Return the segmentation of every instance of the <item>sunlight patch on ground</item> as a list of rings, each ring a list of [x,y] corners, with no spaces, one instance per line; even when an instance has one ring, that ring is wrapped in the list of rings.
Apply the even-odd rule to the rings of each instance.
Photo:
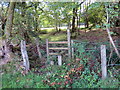
[[[50,33],[48,34],[41,34],[39,37],[44,40],[47,39],[49,39],[51,41],[59,41],[66,40],[66,36],[67,38],[66,33],[64,34],[65,33],[62,34],[50,35]]]
[[[59,41],[66,40],[66,34],[58,34],[60,35],[56,35],[50,36],[50,40],[53,41]]]

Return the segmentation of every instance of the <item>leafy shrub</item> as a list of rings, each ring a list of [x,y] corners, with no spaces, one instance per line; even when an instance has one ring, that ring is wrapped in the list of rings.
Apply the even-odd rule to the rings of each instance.
[[[47,86],[43,84],[42,80],[45,78],[42,76],[37,75],[32,73],[28,73],[28,74],[24,76],[19,73],[15,73],[14,75],[12,74],[4,74],[2,77],[2,87],[5,88],[47,88]]]
[[[44,76],[36,74],[34,74],[34,73],[30,71],[28,74],[24,74],[24,72],[22,68],[22,66],[18,67],[16,67],[20,64],[16,63],[18,61],[12,61],[14,62],[10,62],[2,67],[2,88],[46,88],[49,86],[44,85],[42,80],[44,79]]]

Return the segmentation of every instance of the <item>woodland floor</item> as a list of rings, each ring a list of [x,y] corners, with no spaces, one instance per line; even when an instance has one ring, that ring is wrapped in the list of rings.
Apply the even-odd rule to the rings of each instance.
[[[106,31],[107,30],[100,29],[97,29],[93,30],[88,30],[84,31],[86,30],[81,30],[79,31],[79,35],[77,36],[76,37],[74,32],[72,35],[73,37],[70,39],[76,40],[85,41],[92,42],[90,41],[95,42],[104,42],[109,41],[108,35]],[[67,35],[65,30],[63,30],[59,32],[53,31],[49,31],[49,32],[45,34],[41,34],[40,36],[43,40],[48,39],[51,41],[54,41],[67,40]],[[112,35],[113,39],[114,40],[118,39],[118,37],[114,35],[113,37]]]

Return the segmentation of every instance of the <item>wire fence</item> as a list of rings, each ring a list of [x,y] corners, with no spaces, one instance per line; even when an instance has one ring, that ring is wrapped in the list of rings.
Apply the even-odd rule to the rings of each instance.
[[[98,43],[90,42],[84,42],[76,40],[72,41],[75,42],[71,45],[72,47],[73,49],[74,47],[74,53],[75,57],[80,56],[80,53],[84,54],[83,53],[83,52],[87,54],[90,53],[88,54],[92,56],[92,58],[90,59],[100,61],[101,58],[100,55],[101,57],[100,52],[100,46],[102,45],[106,45],[106,49],[107,63],[108,65],[112,65],[118,63],[120,63],[120,59],[119,58],[115,52],[113,47],[112,46],[109,42],[102,42]],[[119,52],[120,52],[120,48],[119,44],[120,42],[115,42],[115,46],[116,45]]]
[[[102,42],[98,43],[90,42],[84,42],[76,40],[75,39],[71,45],[71,48],[73,48],[73,52],[72,50],[74,58],[76,58],[76,60],[83,60],[83,63],[86,63],[86,67],[89,67],[90,70],[96,72],[101,71],[101,62],[102,64],[101,59],[101,45],[105,45],[106,47],[106,56],[107,64],[107,68],[110,68],[107,70],[111,70],[109,71],[113,72],[113,73],[115,77],[118,73],[119,71],[120,73],[120,58],[119,58],[114,50],[114,49],[110,43],[108,42]],[[115,44],[120,54],[120,42],[115,42]]]
[[[75,60],[80,60],[84,61],[80,63],[88,63],[85,65],[89,66],[90,70],[94,70],[96,71],[101,69],[101,51],[100,46],[102,45],[106,45],[106,53],[107,65],[108,67],[112,67],[112,70],[114,65],[114,67],[118,66],[119,68],[120,64],[120,59],[115,52],[113,47],[112,46],[109,42],[101,42],[97,43],[93,42],[84,42],[76,40],[72,40],[71,43],[70,51],[71,53],[71,60],[69,57],[68,49],[62,50],[64,49],[52,49],[55,47],[59,48],[63,47],[67,48],[68,46],[67,41],[64,43],[63,44],[59,43],[51,43],[50,41],[49,46],[49,48],[53,48],[49,50],[49,53],[58,53],[55,55],[50,55],[49,57],[49,61],[54,61],[54,64],[57,65],[58,65],[58,55],[61,55],[62,59],[62,64],[68,62],[66,61]],[[29,63],[36,63],[32,66],[37,65],[43,65],[40,63],[46,63],[47,54],[46,49],[46,44],[44,43],[40,43],[40,49],[42,57],[42,59],[39,59],[37,61],[36,56],[37,54],[37,58],[39,58],[37,51],[37,47],[33,46],[28,48],[28,52],[31,52],[27,55],[29,55],[31,60],[30,60],[31,62]],[[115,44],[116,45],[119,52],[120,54],[120,42],[118,41],[116,41]],[[114,71],[116,71],[115,69]]]

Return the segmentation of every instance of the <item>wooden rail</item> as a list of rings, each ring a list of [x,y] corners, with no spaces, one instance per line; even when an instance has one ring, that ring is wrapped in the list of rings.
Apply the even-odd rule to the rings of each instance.
[[[48,49],[60,50],[68,50],[69,48],[57,47],[53,47],[55,48],[50,48]]]
[[[69,52],[70,46],[66,47],[61,46],[63,47],[50,47],[49,44],[67,44],[68,46],[68,41],[61,41],[53,42],[49,42],[48,38],[47,40],[46,38],[46,49],[47,55],[47,59],[49,59],[49,56],[52,55],[60,55],[64,54],[60,52],[60,53],[55,52],[57,53],[52,52],[54,53],[50,52],[50,50],[68,50]],[[70,42],[69,41],[69,43],[70,43]],[[68,55],[69,57],[69,54]]]
[[[49,53],[49,55],[59,55],[59,53]]]
[[[69,42],[65,41],[62,41],[58,42],[47,42],[50,44],[67,44]]]

